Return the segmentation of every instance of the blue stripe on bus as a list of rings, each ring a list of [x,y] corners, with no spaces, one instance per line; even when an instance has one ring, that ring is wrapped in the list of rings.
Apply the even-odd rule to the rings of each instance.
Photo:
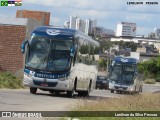
[[[55,79],[67,77],[70,75],[70,72],[60,73],[53,73],[55,74],[51,73],[39,72],[37,72],[31,71],[27,69],[24,69],[24,72],[28,74],[31,72],[35,74],[31,74],[35,77],[42,78]]]
[[[30,73],[30,70],[26,69],[24,69],[24,72],[28,74]]]

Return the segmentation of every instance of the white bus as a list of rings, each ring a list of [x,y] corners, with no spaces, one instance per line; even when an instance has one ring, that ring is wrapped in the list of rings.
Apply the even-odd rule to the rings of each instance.
[[[88,96],[91,90],[95,88],[96,79],[97,75],[97,68],[95,64],[94,57],[94,48],[99,47],[99,43],[95,41],[91,38],[83,33],[79,31],[71,29],[60,28],[56,28],[45,26],[40,27],[33,31],[29,40],[23,42],[21,48],[25,58],[24,73],[23,83],[25,87],[26,86],[30,87],[30,93],[36,94],[38,88],[39,89],[46,91],[48,91],[51,93],[59,94],[61,92],[67,92],[68,97],[72,97],[74,94],[74,92],[78,92],[79,95]]]

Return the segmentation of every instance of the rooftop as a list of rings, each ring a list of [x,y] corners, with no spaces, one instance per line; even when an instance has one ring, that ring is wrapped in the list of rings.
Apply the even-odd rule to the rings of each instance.
[[[26,25],[27,23],[27,19],[25,18],[16,18],[4,17],[0,17],[0,25]]]

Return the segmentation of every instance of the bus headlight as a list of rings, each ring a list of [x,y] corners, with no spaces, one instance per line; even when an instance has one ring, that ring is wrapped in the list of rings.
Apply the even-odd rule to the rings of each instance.
[[[33,77],[35,73],[36,72],[31,72],[30,70],[29,74],[25,72],[24,71],[24,75],[26,75],[28,77]]]
[[[62,78],[58,78],[59,80],[64,81],[64,80],[68,80],[68,77],[64,77]]]
[[[110,84],[115,84],[115,81],[109,81]]]
[[[130,85],[132,86],[128,86],[128,90],[133,91],[134,90],[134,86]]]

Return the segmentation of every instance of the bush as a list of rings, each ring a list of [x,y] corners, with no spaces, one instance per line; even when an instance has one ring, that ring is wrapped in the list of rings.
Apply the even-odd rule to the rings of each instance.
[[[22,84],[22,80],[16,77],[16,76],[9,72],[0,72],[0,88],[11,88],[12,89],[23,88]]]
[[[155,84],[156,80],[155,82],[155,79],[148,79],[144,80],[144,83],[149,84]]]
[[[160,82],[160,75],[155,78],[156,82]]]
[[[100,59],[99,62],[99,68],[103,70],[102,71],[106,69],[107,65],[107,63],[104,59]]]

